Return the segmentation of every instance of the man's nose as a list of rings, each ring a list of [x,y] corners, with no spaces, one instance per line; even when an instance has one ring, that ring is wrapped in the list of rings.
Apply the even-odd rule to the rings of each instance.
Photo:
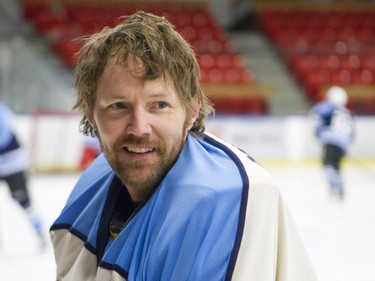
[[[134,109],[130,115],[129,120],[129,122],[127,126],[127,133],[130,134],[137,136],[142,136],[147,135],[151,133],[151,126],[150,121],[151,116],[144,110],[140,108],[134,108]]]

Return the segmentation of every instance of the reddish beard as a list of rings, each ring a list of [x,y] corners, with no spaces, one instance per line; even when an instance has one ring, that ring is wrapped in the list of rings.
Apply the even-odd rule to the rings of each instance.
[[[103,151],[110,165],[118,177],[126,187],[141,191],[151,191],[157,186],[176,161],[184,143],[181,139],[178,145],[174,146],[172,151],[167,156],[166,148],[163,143],[155,142],[151,141],[148,137],[144,138],[140,138],[132,135],[117,141],[111,148],[107,146],[102,146]],[[125,146],[130,146],[133,145],[141,145],[147,147],[153,147],[155,155],[151,158],[155,161],[128,159],[125,163],[122,156],[124,152]]]

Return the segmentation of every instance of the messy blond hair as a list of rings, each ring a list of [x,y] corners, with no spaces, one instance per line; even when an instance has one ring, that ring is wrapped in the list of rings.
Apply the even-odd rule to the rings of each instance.
[[[194,101],[199,101],[201,105],[198,116],[190,131],[199,136],[205,131],[204,118],[214,111],[212,105],[203,92],[199,83],[200,71],[195,54],[191,47],[165,18],[141,11],[130,16],[125,17],[123,22],[112,28],[106,28],[88,38],[86,42],[79,52],[77,63],[74,74],[74,84],[77,96],[74,108],[79,110],[83,115],[80,129],[86,135],[96,136],[96,133],[90,122],[96,97],[96,92],[99,80],[109,59],[113,57],[127,62],[130,55],[141,59],[147,70],[142,78],[146,81],[162,77],[171,82],[187,112],[189,117],[194,111]]]

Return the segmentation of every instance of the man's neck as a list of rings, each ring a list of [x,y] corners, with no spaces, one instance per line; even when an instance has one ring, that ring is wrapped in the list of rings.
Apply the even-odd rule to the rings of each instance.
[[[131,197],[132,201],[136,203],[137,204],[139,204],[143,202],[147,199],[151,192],[150,190],[141,190],[136,188],[126,187]]]

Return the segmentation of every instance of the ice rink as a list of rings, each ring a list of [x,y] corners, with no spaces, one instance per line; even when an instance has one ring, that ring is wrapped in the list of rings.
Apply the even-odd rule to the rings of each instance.
[[[375,281],[375,168],[361,162],[347,162],[343,171],[347,189],[346,199],[342,201],[330,197],[325,184],[321,167],[314,163],[290,164],[261,163],[278,182],[283,195],[293,214],[312,259],[319,277],[320,281]],[[55,280],[55,265],[51,247],[41,253],[36,246],[36,240],[26,219],[16,204],[12,201],[4,184],[0,182],[0,280],[19,281],[19,280],[48,281]],[[33,175],[30,180],[33,198],[45,221],[45,231],[47,236],[49,226],[56,217],[63,206],[71,188],[79,175],[75,174],[59,175]]]

